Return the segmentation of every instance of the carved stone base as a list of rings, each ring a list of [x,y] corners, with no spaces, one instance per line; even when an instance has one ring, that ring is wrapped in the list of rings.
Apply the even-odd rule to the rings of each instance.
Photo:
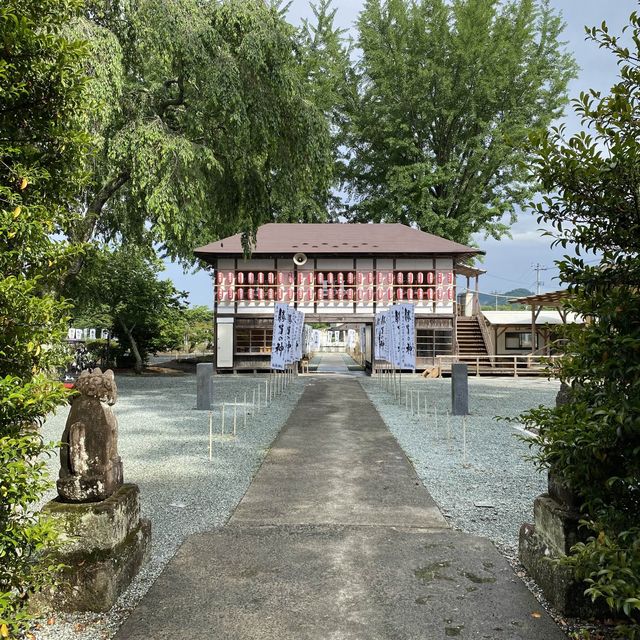
[[[546,598],[556,610],[566,616],[590,618],[597,617],[605,613],[583,593],[587,586],[583,581],[577,580],[571,567],[554,562],[569,553],[571,547],[577,542],[584,539],[585,535],[578,527],[579,521],[579,512],[554,500],[549,494],[543,494],[534,500],[534,517],[535,525],[527,524],[522,525],[519,536],[519,557],[522,564],[543,591]]]
[[[64,530],[64,542],[58,560],[69,567],[62,574],[60,587],[51,593],[38,595],[31,607],[39,611],[108,611],[138,572],[147,557],[150,545],[150,521],[139,517],[139,490],[136,484],[125,484],[109,498],[101,502],[74,504],[52,501],[46,505],[43,511],[59,520]]]

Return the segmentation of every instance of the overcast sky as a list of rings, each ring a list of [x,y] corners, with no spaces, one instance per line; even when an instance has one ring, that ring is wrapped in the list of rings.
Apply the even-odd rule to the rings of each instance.
[[[480,289],[485,292],[502,292],[521,287],[535,290],[535,274],[533,265],[538,263],[549,270],[541,271],[542,291],[557,289],[559,285],[554,277],[558,274],[553,265],[554,260],[562,257],[562,250],[552,251],[549,247],[549,238],[541,236],[535,218],[529,213],[523,212],[512,229],[512,239],[488,240],[476,236],[475,241],[487,254],[482,267],[488,271],[480,280]],[[631,12],[639,8],[639,0],[551,0],[550,5],[561,12],[566,23],[565,34],[568,49],[572,51],[580,68],[578,78],[569,85],[569,95],[574,98],[583,90],[591,88],[606,92],[616,80],[616,65],[611,55],[599,49],[591,41],[585,41],[584,27],[598,25],[605,19],[611,32],[618,34],[626,23]],[[209,274],[201,271],[194,274],[184,274],[181,268],[175,265],[169,265],[166,275],[174,280],[177,287],[190,293],[189,301],[192,305],[201,304],[212,306],[212,288]],[[351,28],[363,4],[361,0],[333,1],[338,10],[336,18],[339,25],[346,28]],[[298,24],[305,18],[313,18],[307,0],[292,0],[289,14],[291,22]],[[564,119],[570,131],[578,130],[579,124],[569,110]]]

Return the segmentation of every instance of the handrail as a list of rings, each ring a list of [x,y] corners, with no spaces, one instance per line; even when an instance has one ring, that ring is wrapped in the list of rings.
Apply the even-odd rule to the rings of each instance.
[[[491,356],[483,355],[469,355],[465,354],[462,358],[456,355],[438,355],[434,357],[441,374],[446,365],[462,362],[470,365],[470,368],[475,368],[475,375],[480,377],[481,369],[481,364],[486,363],[491,366],[491,373],[511,373],[514,377],[518,377],[519,372],[524,372],[525,370],[542,372],[546,370],[545,365],[564,357],[560,355],[550,356],[537,356],[529,354],[511,355],[495,355]]]
[[[496,348],[493,342],[491,335],[488,330],[486,318],[480,309],[477,316],[478,321],[485,346],[488,355],[494,356],[496,353]]]

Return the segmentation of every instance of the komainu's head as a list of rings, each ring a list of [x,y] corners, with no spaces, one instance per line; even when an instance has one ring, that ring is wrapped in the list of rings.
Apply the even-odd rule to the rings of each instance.
[[[86,370],[82,371],[75,384],[74,388],[82,394],[90,397],[94,397],[110,405],[114,405],[117,400],[117,389],[114,374],[112,370],[107,370],[103,373],[100,368],[94,368],[91,373]]]

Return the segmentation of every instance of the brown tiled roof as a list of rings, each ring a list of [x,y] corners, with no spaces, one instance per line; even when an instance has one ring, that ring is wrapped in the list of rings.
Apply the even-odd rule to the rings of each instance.
[[[485,252],[400,224],[356,224],[342,223],[310,224],[300,223],[296,224],[272,223],[261,226],[257,233],[257,241],[252,253],[253,258],[272,256],[290,256],[299,252],[312,256],[359,255],[398,256],[437,255],[472,256]],[[193,250],[194,255],[210,263],[217,257],[242,257],[241,233]]]

